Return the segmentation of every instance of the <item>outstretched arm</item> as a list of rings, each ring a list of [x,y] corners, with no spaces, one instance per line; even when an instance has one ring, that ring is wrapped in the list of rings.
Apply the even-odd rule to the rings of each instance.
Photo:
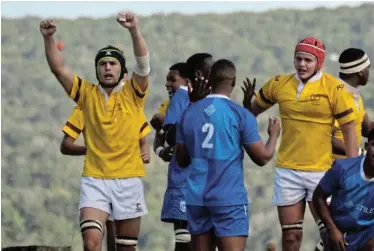
[[[135,14],[128,12],[120,12],[117,17],[117,21],[124,27],[128,29],[131,35],[133,46],[134,53],[136,60],[136,65],[134,69],[134,77],[139,85],[140,89],[144,92],[147,88],[150,69],[149,60],[149,54],[145,40],[140,31],[140,29],[137,16]]]
[[[44,39],[45,53],[48,64],[50,69],[67,93],[70,94],[71,92],[74,80],[74,74],[64,65],[62,56],[60,54],[57,48],[53,35],[57,29],[56,21],[52,20],[45,20],[40,23],[40,31],[42,34]]]

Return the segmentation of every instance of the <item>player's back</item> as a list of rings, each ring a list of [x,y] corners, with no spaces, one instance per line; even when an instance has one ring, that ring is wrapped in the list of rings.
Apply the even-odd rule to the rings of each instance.
[[[188,168],[192,169],[188,179],[188,189],[186,197],[187,204],[193,205],[214,206],[239,205],[248,203],[243,178],[243,143],[251,143],[244,139],[249,130],[244,130],[249,127],[257,133],[257,125],[255,117],[242,107],[231,101],[227,97],[220,95],[209,95],[208,97],[194,104],[186,110],[181,122],[182,137],[191,157],[191,164]],[[258,141],[258,137],[253,137],[253,141]]]
[[[374,223],[374,185],[373,181],[366,178],[363,169],[364,156],[360,156],[360,157],[336,160],[334,164],[337,166],[340,173],[337,177],[339,178],[339,188],[334,195],[333,193],[330,207],[334,221],[341,230],[346,231],[358,231]]]

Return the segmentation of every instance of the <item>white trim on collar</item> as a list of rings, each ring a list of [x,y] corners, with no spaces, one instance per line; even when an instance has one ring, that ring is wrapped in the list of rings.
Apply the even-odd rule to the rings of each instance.
[[[188,87],[186,86],[181,85],[180,88],[181,89],[188,91]]]
[[[222,98],[230,100],[230,98],[224,95],[220,94],[210,94],[206,97],[209,98]]]
[[[364,161],[366,157],[366,156],[361,160],[360,167],[360,172],[362,179],[366,182],[374,182],[374,178],[368,179],[370,178],[367,178],[364,172],[363,165]]]

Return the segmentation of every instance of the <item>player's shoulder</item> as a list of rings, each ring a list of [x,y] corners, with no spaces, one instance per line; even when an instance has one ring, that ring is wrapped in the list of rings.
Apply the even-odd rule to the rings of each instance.
[[[286,74],[276,75],[274,76],[268,80],[268,83],[275,84],[283,84],[289,81],[290,80],[295,77],[295,73],[288,73],[290,74]]]
[[[321,77],[323,81],[321,81],[325,86],[328,89],[335,89],[340,90],[345,88],[344,82],[338,78],[331,74],[327,73],[322,73],[322,77]]]
[[[357,172],[357,169],[359,169],[364,156],[359,156],[357,157],[340,159],[336,159],[334,162],[334,166],[342,169],[340,170],[347,174],[353,173]]]

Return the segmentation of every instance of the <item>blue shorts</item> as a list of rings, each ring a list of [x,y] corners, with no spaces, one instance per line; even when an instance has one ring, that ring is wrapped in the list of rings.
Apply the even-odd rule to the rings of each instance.
[[[345,238],[345,239],[348,244],[346,247],[346,251],[357,251],[364,247],[367,242],[371,239],[374,238],[374,225],[372,225],[367,228],[359,232],[352,232],[346,233]]]
[[[165,192],[162,210],[161,215],[161,221],[169,223],[172,223],[179,220],[187,221],[186,209],[185,196],[185,188],[167,188],[166,192]]]
[[[188,228],[189,232],[193,235],[201,234],[209,231],[213,228],[217,237],[245,236],[248,236],[249,230],[249,221],[250,219],[248,209],[248,205],[222,206],[212,206],[208,207],[202,206],[195,206],[187,205]]]

